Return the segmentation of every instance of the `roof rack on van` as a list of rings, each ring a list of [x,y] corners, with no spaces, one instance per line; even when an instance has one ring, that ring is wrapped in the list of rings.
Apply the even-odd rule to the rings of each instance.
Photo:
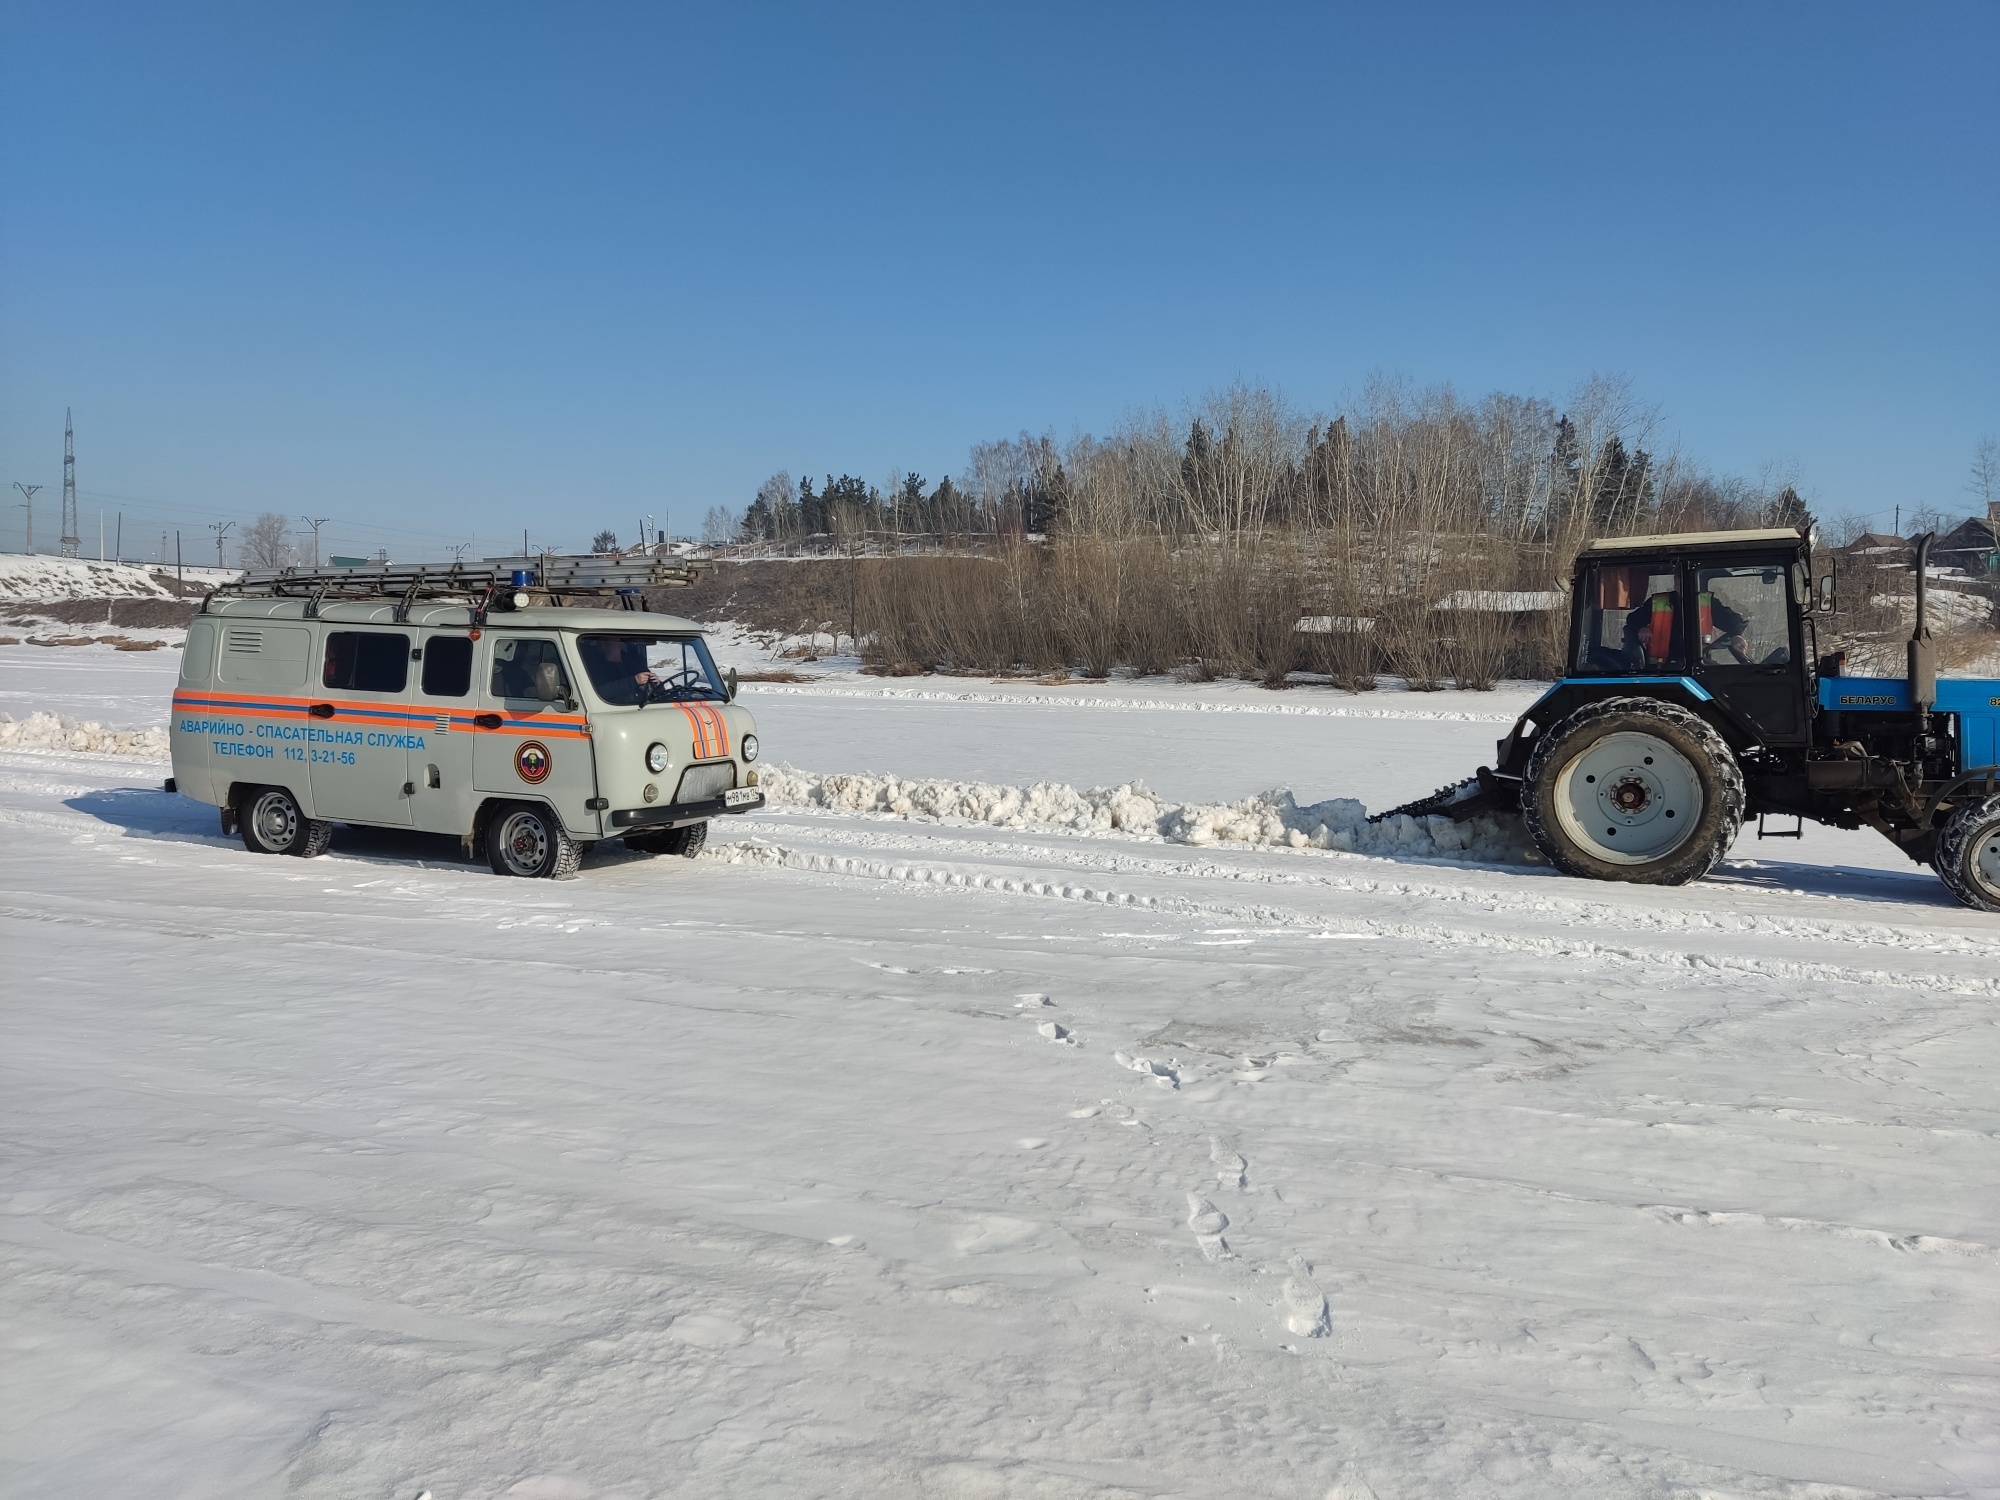
[[[480,618],[493,606],[510,607],[518,594],[535,593],[553,597],[621,595],[633,602],[643,589],[687,586],[697,581],[710,564],[671,555],[535,555],[486,559],[476,564],[383,563],[352,567],[291,567],[273,570],[252,570],[216,588],[207,598],[307,598],[307,617],[315,617],[322,601],[396,599],[399,620],[415,602],[451,599],[473,603]]]

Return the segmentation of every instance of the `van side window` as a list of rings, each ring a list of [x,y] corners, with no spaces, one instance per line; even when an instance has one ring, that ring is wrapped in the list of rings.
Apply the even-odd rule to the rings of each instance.
[[[335,631],[327,633],[322,680],[324,687],[354,691],[390,693],[402,692],[407,683],[411,638],[403,633],[346,631]]]
[[[457,698],[466,696],[471,686],[473,643],[468,637],[431,636],[425,644],[421,684],[424,695],[434,697]]]
[[[568,680],[557,643],[553,640],[515,637],[496,639],[493,648],[493,664],[490,692],[496,698],[548,701],[571,695]]]

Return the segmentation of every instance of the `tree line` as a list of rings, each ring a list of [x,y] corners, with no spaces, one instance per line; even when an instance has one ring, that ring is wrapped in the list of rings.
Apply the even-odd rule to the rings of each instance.
[[[898,473],[882,488],[846,473],[819,482],[779,472],[760,487],[737,528],[740,541],[808,549],[858,537],[905,541],[1146,534],[1238,541],[1263,535],[1411,526],[1550,542],[1589,531],[1731,526],[1803,520],[1807,508],[1795,488],[1722,479],[1677,455],[1659,456],[1650,445],[1652,418],[1622,382],[1598,379],[1562,405],[1499,393],[1471,403],[1446,386],[1425,390],[1378,380],[1350,410],[1328,415],[1299,412],[1268,388],[1241,386],[1219,393],[1179,420],[1160,412],[1137,415],[1106,437],[1031,434],[974,445],[963,475],[931,483],[916,473]]]

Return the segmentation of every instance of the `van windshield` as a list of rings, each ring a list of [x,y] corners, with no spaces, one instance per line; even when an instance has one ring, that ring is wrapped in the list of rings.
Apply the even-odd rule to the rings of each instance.
[[[583,634],[578,642],[583,666],[598,697],[607,704],[619,705],[695,701],[726,701],[727,693],[702,638],[620,634]]]

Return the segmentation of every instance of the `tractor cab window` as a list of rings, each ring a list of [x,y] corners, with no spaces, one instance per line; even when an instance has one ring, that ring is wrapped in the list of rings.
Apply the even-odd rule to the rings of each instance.
[[[1787,599],[1788,569],[1775,565],[1700,569],[1697,573],[1696,624],[1702,663],[1707,666],[1774,666],[1789,663],[1791,651]]]
[[[1677,672],[1685,671],[1685,628],[1676,572],[1670,563],[1599,565],[1586,573],[1575,667],[1579,672],[1596,675]]]

